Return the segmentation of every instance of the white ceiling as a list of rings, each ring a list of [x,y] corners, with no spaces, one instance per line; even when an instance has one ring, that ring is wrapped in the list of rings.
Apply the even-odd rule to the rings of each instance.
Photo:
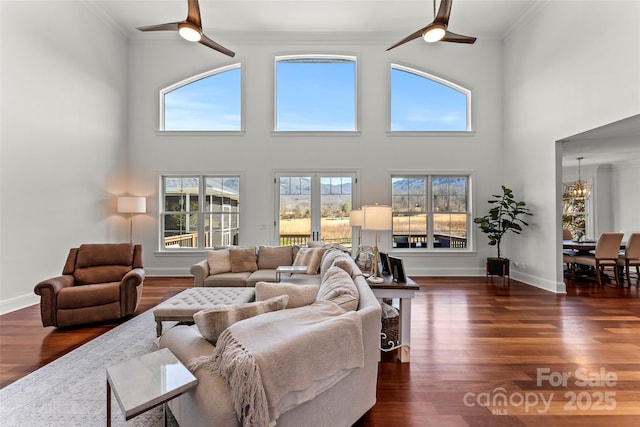
[[[217,35],[221,35],[226,42],[233,41],[231,35],[299,33],[325,34],[330,33],[363,35],[367,34],[379,40],[387,37],[390,44],[425,26],[433,20],[433,0],[296,0],[199,0],[204,33],[215,40]],[[453,32],[478,37],[479,40],[503,38],[532,8],[547,0],[453,0],[449,28]],[[148,38],[159,34],[138,32],[135,27],[185,20],[187,13],[187,0],[86,0],[99,9],[131,38]],[[441,3],[437,0],[436,9]]]

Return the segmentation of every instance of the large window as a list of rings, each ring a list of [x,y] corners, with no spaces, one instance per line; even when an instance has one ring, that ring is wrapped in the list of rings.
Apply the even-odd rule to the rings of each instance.
[[[295,173],[288,172],[276,173],[278,222],[277,223],[279,243],[283,245],[290,244],[306,244],[310,241],[322,241],[326,243],[338,243],[347,247],[352,247],[351,226],[349,220],[357,182],[357,178],[354,172]]]
[[[164,175],[161,179],[162,195],[160,213],[161,234],[162,238],[161,249],[197,248],[201,249],[238,244],[239,236],[240,194],[240,176],[216,176],[212,175],[176,176]]]
[[[356,61],[354,57],[321,55],[310,55],[306,56],[292,56],[276,57],[276,82],[275,131],[356,131]]]
[[[422,249],[439,249],[446,248],[463,249],[468,248],[468,238],[470,227],[471,214],[470,207],[469,176],[415,175],[411,176],[391,176],[391,186],[393,217],[393,248]]]
[[[160,91],[161,116],[160,121],[160,130],[167,131],[242,131],[241,96],[241,68],[239,63],[200,74],[165,88]]]
[[[471,131],[470,108],[470,103],[471,94],[469,90],[453,83],[418,70],[395,64],[392,64],[390,81],[391,91],[391,113],[390,128],[391,132],[399,132],[416,131],[420,132],[449,131]]]

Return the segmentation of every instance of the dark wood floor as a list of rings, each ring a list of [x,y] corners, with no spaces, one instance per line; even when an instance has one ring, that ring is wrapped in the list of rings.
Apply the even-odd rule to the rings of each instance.
[[[556,295],[513,281],[507,288],[499,281],[487,284],[483,278],[419,278],[414,278],[421,288],[413,302],[411,364],[392,363],[388,354],[379,365],[377,404],[359,425],[366,426],[620,426],[640,425],[640,289],[635,278],[631,287],[617,288],[578,281],[569,283],[567,295]],[[68,329],[43,328],[40,323],[38,305],[0,316],[0,388],[5,386],[98,336],[121,322],[114,322]],[[146,278],[139,314],[192,285],[189,278]]]

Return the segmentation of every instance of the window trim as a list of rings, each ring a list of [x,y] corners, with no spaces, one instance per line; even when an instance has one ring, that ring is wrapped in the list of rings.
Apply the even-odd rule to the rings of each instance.
[[[244,91],[245,83],[244,69],[243,62],[238,62],[230,64],[212,69],[186,78],[163,88],[158,92],[159,100],[159,111],[157,133],[165,135],[225,135],[243,135],[245,131],[245,95]],[[165,109],[164,98],[167,93],[200,80],[235,69],[240,69],[240,130],[165,130]]]
[[[476,253],[475,242],[476,227],[474,227],[473,221],[476,203],[474,193],[475,171],[465,170],[448,170],[444,171],[438,170],[429,171],[411,170],[393,170],[388,173],[389,196],[390,204],[393,208],[393,198],[392,179],[402,177],[425,177],[430,185],[433,177],[466,177],[468,198],[467,209],[468,218],[467,223],[467,248],[433,248],[433,213],[431,188],[428,188],[426,196],[428,201],[427,220],[427,233],[428,243],[427,247],[415,248],[397,248],[393,247],[393,228],[388,234],[387,239],[387,243],[390,253],[401,254],[404,256],[417,256],[426,255],[430,256],[447,255],[468,256]]]
[[[475,134],[472,123],[472,91],[464,86],[431,73],[409,66],[394,62],[390,62],[388,70],[388,99],[387,106],[388,110],[387,115],[388,119],[387,136],[393,136],[474,136]],[[447,131],[443,130],[431,131],[416,131],[418,130],[405,131],[391,130],[391,105],[392,93],[391,74],[393,69],[413,74],[428,79],[462,93],[466,96],[466,130],[462,131]]]
[[[335,136],[360,136],[359,103],[359,72],[358,59],[357,55],[339,54],[312,54],[308,53],[306,54],[296,54],[278,55],[274,56],[273,69],[273,84],[272,88],[273,94],[273,104],[272,125],[271,136],[326,136],[330,135]],[[287,60],[293,60],[297,59],[335,59],[353,61],[355,66],[354,75],[354,130],[339,130],[327,131],[311,130],[307,131],[297,130],[293,131],[277,130],[277,101],[277,69],[278,61]]]
[[[160,172],[158,175],[158,199],[157,210],[158,232],[157,249],[156,254],[177,254],[202,253],[213,249],[204,247],[204,222],[200,219],[205,215],[202,204],[197,213],[199,219],[198,224],[198,247],[172,248],[166,248],[164,244],[164,228],[163,215],[165,214],[164,205],[165,196],[164,189],[164,177],[177,178],[183,178],[187,177],[200,179],[199,186],[199,200],[205,200],[204,195],[205,190],[204,186],[205,178],[239,178],[239,193],[238,230],[243,228],[243,206],[245,202],[244,190],[244,184],[245,180],[243,172],[230,172],[170,172],[166,173]]]

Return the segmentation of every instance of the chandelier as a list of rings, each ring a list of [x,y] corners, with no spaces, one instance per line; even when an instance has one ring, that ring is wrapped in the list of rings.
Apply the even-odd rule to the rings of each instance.
[[[578,171],[579,173],[578,180],[573,183],[569,185],[568,192],[569,196],[575,198],[581,199],[585,199],[589,197],[591,190],[590,185],[585,181],[581,180],[581,161],[584,157],[578,157]]]

